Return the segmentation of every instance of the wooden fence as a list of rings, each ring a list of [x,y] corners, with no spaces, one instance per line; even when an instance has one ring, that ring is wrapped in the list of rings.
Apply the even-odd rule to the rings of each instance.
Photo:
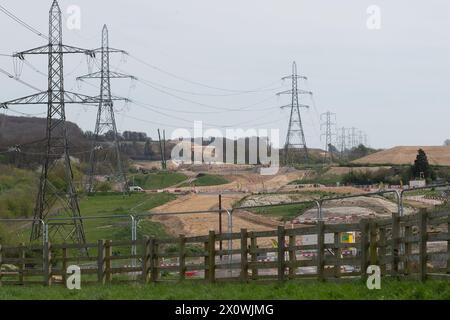
[[[254,232],[243,229],[238,233],[220,234],[210,231],[207,236],[186,237],[181,234],[178,238],[160,239],[149,237],[136,241],[125,241],[117,242],[109,240],[81,246],[74,244],[47,244],[43,246],[0,246],[0,285],[41,283],[45,285],[65,284],[68,276],[66,270],[69,265],[78,265],[81,269],[82,283],[135,282],[152,282],[186,280],[205,280],[209,282],[230,281],[246,282],[263,280],[282,281],[299,278],[315,278],[320,280],[341,279],[365,276],[365,271],[369,265],[379,265],[383,276],[412,277],[422,280],[429,278],[450,279],[450,212],[429,213],[423,211],[418,214],[386,219],[371,219],[352,224],[326,224],[321,220],[317,225],[287,229],[281,226],[276,230]],[[232,249],[218,250],[220,240],[233,245]],[[135,254],[130,254],[132,245],[136,247]]]

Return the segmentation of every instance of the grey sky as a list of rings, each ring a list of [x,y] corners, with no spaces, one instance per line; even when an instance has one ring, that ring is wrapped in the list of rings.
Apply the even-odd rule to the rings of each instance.
[[[275,107],[289,102],[289,96],[275,97],[277,90],[289,89],[289,84],[277,80],[291,72],[291,63],[295,59],[301,73],[309,77],[308,86],[315,94],[315,108],[303,112],[307,142],[312,147],[321,147],[319,114],[328,110],[336,113],[339,127],[356,127],[365,131],[372,146],[382,148],[397,145],[440,145],[450,134],[448,127],[450,95],[449,87],[450,61],[450,2],[445,0],[416,1],[314,0],[307,1],[293,0],[170,0],[166,1],[118,0],[61,0],[60,5],[64,13],[71,4],[81,7],[81,30],[64,30],[64,43],[88,48],[99,47],[101,27],[106,22],[110,31],[110,45],[128,51],[134,56],[175,75],[216,87],[240,90],[249,90],[263,87],[275,90],[240,95],[222,96],[231,92],[210,89],[183,81],[143,65],[130,57],[124,63],[120,55],[112,58],[112,67],[157,84],[159,89],[202,104],[189,103],[137,82],[130,90],[130,80],[114,80],[111,87],[114,93],[156,106],[158,111],[177,117],[172,118],[135,105],[116,104],[119,131],[130,130],[146,131],[152,137],[156,137],[156,128],[166,128],[169,134],[173,127],[191,127],[194,120],[202,120],[207,123],[229,125],[245,123],[244,127],[280,128],[282,142],[285,136],[289,113]],[[1,34],[0,53],[22,50],[45,44],[43,40],[2,14],[0,21]],[[5,0],[2,4],[32,26],[47,34],[50,0],[17,1]],[[94,95],[97,90],[85,84],[78,90],[74,78],[87,72],[86,57],[74,56],[65,59],[66,89]],[[67,106],[68,119],[77,123],[84,129],[94,129],[96,107]],[[0,80],[2,101],[30,94],[32,90],[1,75]],[[369,30],[366,26],[368,5],[378,5],[381,9],[381,30]],[[22,79],[44,89],[47,80],[24,64]],[[46,73],[46,56],[28,58],[35,67]],[[31,113],[42,113],[46,107],[22,106],[11,109]],[[0,67],[13,71],[11,58],[0,57]],[[219,111],[215,107],[233,109],[247,107],[246,111],[213,113]],[[164,88],[159,85],[193,93],[189,94]],[[146,123],[141,120],[156,122],[161,125]],[[304,98],[303,103],[311,104],[311,100]],[[190,113],[173,112],[179,109]]]

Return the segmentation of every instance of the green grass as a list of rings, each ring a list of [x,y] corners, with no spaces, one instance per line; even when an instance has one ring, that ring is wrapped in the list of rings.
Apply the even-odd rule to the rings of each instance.
[[[188,178],[184,174],[176,172],[158,172],[156,173],[141,174],[137,174],[130,180],[134,181],[134,185],[136,185],[148,190],[151,189],[160,189],[170,187],[186,180]]]
[[[120,194],[98,194],[80,199],[80,209],[83,217],[97,216],[102,215],[129,215],[133,211],[139,213],[147,211],[153,208],[175,199],[175,196],[167,193],[157,193],[153,194],[139,193],[133,193],[129,196]],[[109,239],[113,240],[124,239],[129,239],[131,233],[130,222],[130,218],[126,218],[85,220],[84,225],[88,243],[100,239]],[[162,225],[158,223],[146,220],[139,223],[139,234],[143,233],[148,235],[161,236],[165,235],[164,229]]]
[[[9,218],[28,217],[32,216],[34,205],[34,203],[37,192],[38,179],[36,173],[30,170],[19,169],[12,166],[4,165],[0,165],[0,218]]]
[[[229,181],[223,177],[219,175],[205,174],[201,174],[190,184],[185,184],[181,185],[184,187],[191,186],[208,186],[221,185],[229,183]]]
[[[86,218],[96,216],[118,216],[125,215],[125,217],[94,219],[85,219],[83,223],[87,241],[89,243],[93,243],[100,239],[117,240],[130,240],[131,236],[131,218],[128,216],[133,213],[141,213],[163,204],[176,198],[175,196],[167,193],[156,193],[152,194],[140,193],[132,193],[130,196],[119,193],[97,193],[94,195],[81,197],[79,203],[82,216]],[[138,226],[138,239],[144,235],[151,235],[161,237],[166,235],[165,229],[162,224],[146,219],[141,221]],[[20,242],[26,242],[30,232],[29,227],[21,228],[20,238],[16,233],[16,229],[9,233],[7,229],[0,230],[0,240],[3,232],[5,239],[4,243],[8,243],[12,244]],[[67,218],[65,214],[51,216],[53,218]]]
[[[249,211],[258,214],[265,215],[277,218],[281,218],[281,220],[285,221],[289,221],[305,212],[307,210],[316,206],[313,204],[309,203],[307,204],[303,204],[289,205],[269,207],[261,208],[256,208]]]
[[[49,287],[35,286],[11,287],[3,286],[0,292],[0,300],[9,299],[67,299],[74,300],[78,299],[87,300],[137,299],[141,300],[150,299],[160,300],[177,299],[193,300],[197,299],[238,300],[248,299],[303,300],[307,299],[320,300],[340,300],[344,299],[357,300],[418,300],[433,299],[450,300],[450,281],[428,281],[424,283],[413,281],[398,281],[391,279],[383,279],[381,290],[368,290],[364,282],[360,280],[349,282],[333,283],[313,281],[292,281],[281,284],[264,284],[260,283],[242,284],[231,283],[209,284],[190,282],[166,284],[162,283],[145,285],[136,284],[134,285],[114,284],[103,286],[90,285],[82,286],[80,290],[71,290],[58,286]]]

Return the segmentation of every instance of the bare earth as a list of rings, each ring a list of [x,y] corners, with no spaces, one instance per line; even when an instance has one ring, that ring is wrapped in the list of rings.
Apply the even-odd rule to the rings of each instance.
[[[441,165],[450,166],[450,147],[444,146],[400,146],[381,151],[353,161],[354,163],[363,164],[391,164],[395,165],[406,164],[412,164],[416,157],[418,149],[422,148],[424,150],[428,157],[430,164],[435,165]]]

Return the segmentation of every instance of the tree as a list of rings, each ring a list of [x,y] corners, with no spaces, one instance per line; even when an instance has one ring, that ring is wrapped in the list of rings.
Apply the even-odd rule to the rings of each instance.
[[[144,156],[148,158],[151,158],[154,154],[154,153],[151,146],[150,139],[147,139],[144,146]]]
[[[445,140],[443,145],[446,146],[450,146],[450,139],[447,139]]]
[[[411,168],[412,174],[412,176],[417,178],[422,177],[427,179],[432,177],[432,170],[429,164],[427,156],[423,149],[419,149],[414,164]]]

